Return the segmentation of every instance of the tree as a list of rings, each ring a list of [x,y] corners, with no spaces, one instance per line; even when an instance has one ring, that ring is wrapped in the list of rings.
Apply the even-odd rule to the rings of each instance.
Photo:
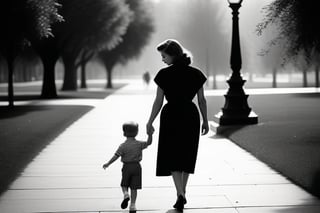
[[[90,0],[65,0],[61,12],[66,21],[59,26],[61,33],[58,46],[62,47],[61,53],[65,69],[65,75],[62,90],[77,90],[77,69],[83,55],[89,52],[97,52],[103,49],[110,49],[117,45],[121,41],[121,37],[125,32],[131,20],[132,14],[124,0],[98,0],[94,1]]]
[[[318,27],[320,20],[320,14],[318,10],[320,2],[316,0],[302,1],[304,0],[275,0],[265,8],[265,18],[262,22],[258,24],[257,29],[258,35],[261,35],[266,28],[274,24],[278,26],[278,34],[270,43],[270,48],[280,42],[284,42],[284,53],[283,55],[284,63],[289,63],[293,62],[294,65],[301,66],[303,63],[304,71],[313,66],[319,67],[320,61],[315,59],[319,58],[320,50],[320,28]],[[304,75],[304,85],[306,85],[306,75]]]
[[[272,87],[275,88],[277,87],[277,77],[278,71],[279,69],[284,67],[284,65],[281,56],[282,58],[283,50],[283,44],[279,42],[277,46],[275,46],[271,49],[267,49],[263,48],[258,54],[261,58],[261,62],[262,68],[263,71],[268,72],[272,69]],[[268,32],[264,34],[266,38],[263,39],[266,40],[266,41],[272,37],[274,32],[272,31],[268,31]]]
[[[7,60],[9,74],[8,77],[8,93],[9,105],[10,107],[14,106],[13,78],[14,62],[16,57],[25,45],[26,45],[31,41],[40,39],[44,37],[49,37],[51,35],[51,25],[61,19],[57,12],[57,5],[55,0],[45,0],[41,1],[33,0],[6,0],[2,2],[0,10],[0,25],[2,29],[0,36],[0,50],[3,56]]]
[[[43,62],[44,72],[41,96],[44,98],[56,98],[57,94],[55,84],[55,65],[58,59],[63,56],[65,64],[65,77],[63,89],[68,90],[75,90],[77,87],[77,79],[76,70],[86,53],[94,53],[102,48],[110,48],[117,44],[121,39],[121,34],[123,34],[128,24],[131,14],[127,5],[125,5],[123,0],[108,0],[110,1],[98,0],[93,2],[89,0],[60,0],[61,6],[59,13],[63,15],[65,22],[53,25],[53,32],[54,36],[33,44]]]
[[[148,42],[154,29],[153,25],[153,21],[151,17],[151,14],[147,12],[145,5],[145,1],[139,0],[126,0],[130,8],[134,13],[132,22],[130,24],[125,34],[123,35],[121,43],[111,50],[107,49],[99,53],[99,57],[103,63],[106,69],[107,75],[107,83],[106,88],[113,88],[112,81],[112,72],[115,65],[119,63],[123,64],[128,63],[129,59],[138,58],[142,52],[143,48]]]
[[[43,66],[43,78],[41,94],[41,98],[56,98],[57,94],[55,82],[55,65],[60,56],[60,53],[58,45],[58,38],[56,30],[55,31],[56,26],[53,26],[53,31],[55,35],[56,36],[45,39],[41,39],[40,41],[33,42],[32,44],[35,50],[41,59]]]

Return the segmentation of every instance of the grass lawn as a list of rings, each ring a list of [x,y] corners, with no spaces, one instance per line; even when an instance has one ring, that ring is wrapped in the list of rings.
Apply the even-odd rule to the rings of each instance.
[[[19,175],[32,159],[56,137],[71,124],[93,108],[92,106],[78,105],[42,105],[38,95],[18,95],[14,100],[31,100],[37,102],[37,105],[26,105],[20,106],[18,105],[11,109],[6,106],[0,106],[0,181],[0,194],[4,192],[9,186],[12,181]],[[97,91],[83,90],[76,92],[59,92],[59,99],[101,99],[106,97],[125,84],[116,84],[114,89],[102,90]],[[19,87],[19,90],[29,92],[38,91],[39,88],[32,86]],[[0,96],[0,101],[6,101],[6,96]]]
[[[249,95],[249,106],[259,115],[259,125],[236,126],[228,128],[223,134],[241,147],[250,152],[259,159],[294,182],[313,194],[320,197],[320,127],[319,123],[320,119],[320,94],[316,93],[312,94],[295,94],[261,95]],[[220,97],[208,97],[209,113],[209,119],[215,120],[213,115],[220,110],[224,103],[224,98]]]

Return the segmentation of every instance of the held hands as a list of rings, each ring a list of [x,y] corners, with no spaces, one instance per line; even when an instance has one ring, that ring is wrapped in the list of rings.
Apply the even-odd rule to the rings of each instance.
[[[206,135],[209,131],[209,126],[208,122],[203,122],[202,124],[201,131],[201,135]]]
[[[147,133],[148,135],[152,135],[153,134],[155,130],[153,126],[151,125],[153,124],[148,123],[146,127]]]

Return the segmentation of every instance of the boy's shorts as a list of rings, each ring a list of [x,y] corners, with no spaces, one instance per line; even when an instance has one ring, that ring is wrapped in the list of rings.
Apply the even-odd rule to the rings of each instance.
[[[122,171],[122,175],[121,186],[124,187],[128,187],[131,189],[141,189],[142,187],[142,171],[141,166],[139,162],[134,162],[136,163],[124,163],[123,166]]]

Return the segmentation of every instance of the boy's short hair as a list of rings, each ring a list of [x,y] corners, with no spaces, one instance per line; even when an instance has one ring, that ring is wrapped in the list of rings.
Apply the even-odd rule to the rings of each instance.
[[[138,133],[138,123],[131,121],[129,122],[127,122],[122,125],[123,130],[125,138],[126,137],[135,137]]]

